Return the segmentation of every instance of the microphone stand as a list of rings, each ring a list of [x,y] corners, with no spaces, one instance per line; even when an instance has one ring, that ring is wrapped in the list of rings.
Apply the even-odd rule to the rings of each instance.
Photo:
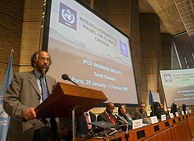
[[[72,110],[72,131],[73,141],[75,141],[76,136],[76,132],[75,121],[75,110],[76,106],[74,106]]]
[[[126,124],[127,129],[126,130],[125,135],[126,141],[128,141],[129,136],[129,132],[128,127],[129,129],[128,124]]]
[[[126,141],[128,141],[129,135],[129,129],[128,131],[129,126],[126,122],[125,124],[122,120],[118,120],[123,124],[126,125],[126,129],[125,134]],[[117,119],[119,119],[121,118],[117,115],[116,114]]]

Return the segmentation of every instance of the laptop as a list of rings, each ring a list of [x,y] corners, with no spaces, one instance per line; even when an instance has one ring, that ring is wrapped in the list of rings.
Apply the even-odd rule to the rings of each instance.
[[[109,122],[103,121],[98,121],[94,122],[88,123],[99,128],[103,128],[104,129],[116,127],[116,125]]]

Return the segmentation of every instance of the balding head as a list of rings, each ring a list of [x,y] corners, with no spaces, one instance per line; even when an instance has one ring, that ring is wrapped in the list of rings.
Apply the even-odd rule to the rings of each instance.
[[[115,106],[112,102],[108,102],[110,103],[107,103],[106,108],[106,112],[110,114],[112,114]]]

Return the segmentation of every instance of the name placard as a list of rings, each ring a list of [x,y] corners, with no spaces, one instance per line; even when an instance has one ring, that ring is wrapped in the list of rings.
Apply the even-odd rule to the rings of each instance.
[[[166,119],[166,115],[161,115],[161,121],[167,120]]]
[[[179,113],[177,112],[175,112],[176,117],[180,116],[179,115]]]
[[[136,119],[138,120],[133,120],[132,123],[132,128],[134,129],[139,128],[143,126],[143,120],[141,119]]]
[[[158,122],[157,116],[152,116],[154,117],[150,117],[152,125],[153,124]]]
[[[182,115],[184,115],[184,111],[181,111]]]
[[[169,113],[170,118],[174,118],[174,117],[173,113]]]

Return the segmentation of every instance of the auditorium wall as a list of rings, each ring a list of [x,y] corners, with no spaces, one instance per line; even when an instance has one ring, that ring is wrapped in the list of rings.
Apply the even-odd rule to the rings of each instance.
[[[22,0],[13,1],[11,0],[5,0],[1,2],[0,11],[0,67],[0,79],[1,85],[4,76],[7,65],[8,64],[6,64],[9,57],[10,50],[13,49],[15,50],[14,57],[14,62],[13,62],[15,66],[14,68],[14,72],[18,72],[19,70],[21,45],[22,29],[23,21],[23,17],[24,1]]]
[[[148,89],[150,88],[154,91],[160,91],[158,84],[158,79],[159,75],[158,72],[160,65],[160,59],[157,58],[161,56],[158,51],[161,50],[161,46],[159,24],[159,20],[155,15],[151,18],[145,15],[145,18],[141,13],[139,17],[138,0],[123,0],[122,2],[117,0],[88,0],[83,2],[89,6],[92,4],[89,2],[93,1],[93,6],[92,6],[97,13],[106,19],[118,28],[123,32],[130,37],[133,62],[138,94],[140,102],[144,102],[147,103]],[[10,49],[15,49],[14,60],[14,72],[31,70],[30,62],[30,58],[33,52],[37,50],[41,47],[42,26],[42,16],[44,5],[43,0],[14,0],[16,1],[8,0],[4,1],[1,5],[0,10],[0,55],[0,65],[2,66],[0,70],[0,85],[2,84],[2,80],[4,76],[6,64],[9,54]],[[146,25],[148,21],[150,25]],[[150,35],[147,33],[153,33]],[[154,38],[156,40],[151,40]]]
[[[141,55],[139,26],[139,16],[138,1],[136,0],[123,0],[122,3],[120,1],[114,0],[96,0],[94,4],[94,10],[124,33],[129,36],[131,42],[131,46],[132,56],[134,68],[136,82],[138,95],[141,101],[143,100],[142,93],[142,88],[144,84],[146,85],[144,77],[142,75],[142,66],[141,68],[142,60]]]

